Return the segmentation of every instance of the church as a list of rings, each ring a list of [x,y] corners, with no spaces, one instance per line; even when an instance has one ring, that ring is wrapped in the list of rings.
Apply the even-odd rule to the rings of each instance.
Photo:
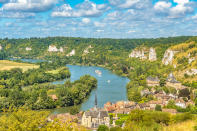
[[[91,109],[89,110],[91,111],[88,111],[84,112],[83,116],[82,117],[82,122],[81,124],[86,127],[89,128],[97,128],[100,126],[98,125],[103,125],[110,126],[110,118],[107,111],[103,109],[97,108],[97,97],[95,94],[95,107]]]

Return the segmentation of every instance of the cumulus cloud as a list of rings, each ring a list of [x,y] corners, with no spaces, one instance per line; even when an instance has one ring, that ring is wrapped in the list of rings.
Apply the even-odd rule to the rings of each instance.
[[[171,8],[170,11],[169,17],[172,18],[177,18],[184,17],[186,15],[194,12],[194,10],[192,6],[192,5],[189,0],[174,0],[175,4],[176,3],[178,4],[176,6]]]
[[[88,18],[84,18],[83,17],[82,22],[86,24],[90,23],[91,20]]]
[[[157,12],[161,13],[165,13],[168,12],[170,8],[172,5],[170,2],[162,1],[157,2],[154,6],[154,8]]]
[[[112,6],[122,9],[127,9],[132,8],[141,9],[149,7],[151,5],[151,1],[149,0],[109,0],[109,2]]]
[[[20,19],[25,18],[30,18],[35,17],[35,13],[28,13],[24,12],[26,13],[18,12],[10,12],[0,11],[0,17],[3,18],[16,18]]]
[[[163,1],[158,1],[154,6],[154,10],[155,8],[156,13],[163,14],[167,15],[169,18],[179,18],[184,17],[188,14],[190,14],[194,12],[194,2],[192,2],[188,0],[173,0],[174,3],[178,3],[177,4],[176,6],[172,6],[171,2]]]
[[[53,11],[51,15],[54,17],[92,17],[101,16],[105,11],[109,9],[109,7],[105,4],[98,4],[98,5],[94,3],[89,1],[90,0],[86,0],[82,3],[77,5],[76,6],[74,10],[70,5],[66,4],[65,4],[58,8]]]
[[[9,2],[3,5],[2,9],[4,10],[22,12],[40,12],[47,11],[53,7],[57,2],[57,0],[10,0]],[[3,0],[4,2],[7,0]]]

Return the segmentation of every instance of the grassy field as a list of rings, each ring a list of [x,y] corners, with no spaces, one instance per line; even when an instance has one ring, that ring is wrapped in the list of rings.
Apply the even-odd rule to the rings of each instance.
[[[48,71],[46,73],[58,74],[61,69],[64,69],[62,67],[54,70]]]
[[[184,122],[175,124],[165,127],[164,128],[162,131],[194,131],[194,126],[196,125],[195,121],[188,121]]]
[[[39,68],[39,66],[34,64],[23,63],[19,63],[11,61],[5,60],[0,60],[0,71],[5,70],[9,70],[15,68],[20,68],[24,71],[29,70],[27,69]]]

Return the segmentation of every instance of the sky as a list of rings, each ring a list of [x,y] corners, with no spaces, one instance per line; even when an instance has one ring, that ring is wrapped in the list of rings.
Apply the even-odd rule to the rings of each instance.
[[[162,37],[185,36],[197,36],[197,0],[0,0],[0,38],[19,38],[59,36],[72,37],[104,38],[155,38]]]

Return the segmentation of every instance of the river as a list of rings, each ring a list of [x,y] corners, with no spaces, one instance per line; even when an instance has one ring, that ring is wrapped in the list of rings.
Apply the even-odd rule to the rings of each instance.
[[[92,66],[85,66],[71,65],[67,65],[71,73],[71,81],[74,81],[80,79],[80,77],[87,74],[92,76],[96,78],[98,80],[98,84],[97,88],[93,90],[87,100],[82,103],[80,111],[81,110],[87,110],[93,107],[94,107],[95,95],[97,94],[98,107],[103,107],[106,102],[115,102],[123,100],[126,101],[127,99],[127,95],[126,86],[129,81],[129,79],[125,77],[123,77],[116,75],[110,71],[106,69],[100,67]],[[56,109],[55,108],[54,113],[61,113],[66,112],[65,110],[69,109],[67,108],[63,108],[61,109]],[[22,61],[27,62],[27,61],[30,62],[34,63],[37,61],[36,60],[28,59],[21,59]],[[60,81],[52,82],[52,84],[64,84],[65,80]],[[103,74],[99,75],[96,72],[95,74],[95,70],[98,70]],[[40,60],[37,60],[38,63]]]

